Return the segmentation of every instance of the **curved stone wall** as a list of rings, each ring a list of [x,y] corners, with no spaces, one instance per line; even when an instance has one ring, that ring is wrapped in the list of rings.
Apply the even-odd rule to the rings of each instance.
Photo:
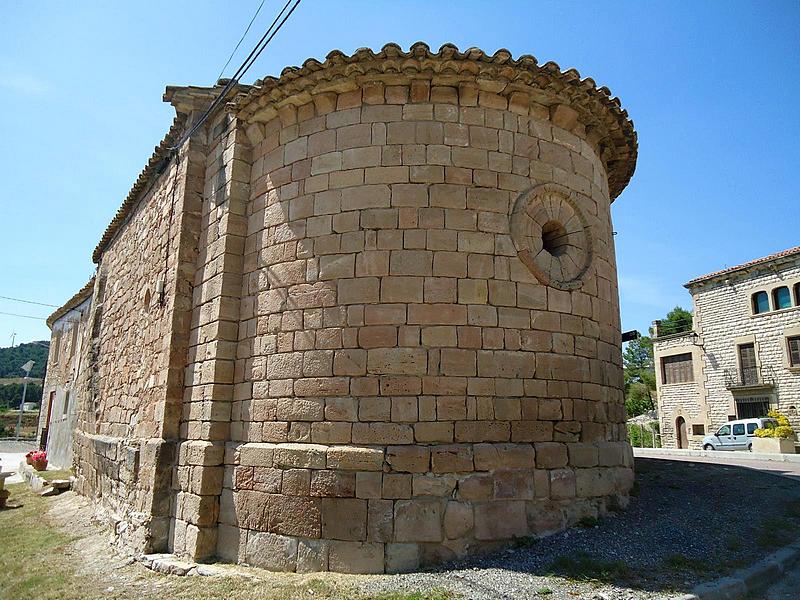
[[[610,206],[634,170],[636,143],[631,122],[604,88],[526,56],[514,62],[504,50],[492,56],[445,46],[435,55],[419,44],[406,54],[389,45],[381,53],[331,54],[325,63],[311,61],[276,80],[261,81],[238,105],[238,127],[248,134],[252,160],[231,435],[220,507],[217,553],[226,558],[278,570],[397,571],[496,546],[517,537],[545,534],[625,503],[634,476],[624,422],[618,301]]]

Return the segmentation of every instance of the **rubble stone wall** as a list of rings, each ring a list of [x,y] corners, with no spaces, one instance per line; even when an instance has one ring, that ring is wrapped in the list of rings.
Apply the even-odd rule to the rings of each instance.
[[[166,550],[173,502],[170,486],[181,405],[191,302],[191,279],[196,251],[191,232],[197,228],[191,216],[199,211],[199,201],[184,193],[191,178],[192,146],[188,143],[178,155],[171,157],[164,171],[155,175],[120,229],[102,253],[97,271],[91,316],[92,341],[86,348],[87,379],[78,412],[78,425],[75,437],[77,490],[99,501],[126,547],[137,551]]]

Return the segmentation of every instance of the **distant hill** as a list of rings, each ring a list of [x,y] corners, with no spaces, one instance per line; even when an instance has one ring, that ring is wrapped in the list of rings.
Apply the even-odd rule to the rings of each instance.
[[[12,347],[0,348],[0,378],[11,378],[22,377],[25,373],[19,368],[29,360],[33,360],[35,363],[30,375],[34,378],[44,379],[49,351],[49,341],[36,341],[38,342],[25,343]]]

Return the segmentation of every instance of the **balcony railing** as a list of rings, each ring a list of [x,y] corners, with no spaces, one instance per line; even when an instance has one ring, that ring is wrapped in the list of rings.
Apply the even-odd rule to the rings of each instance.
[[[728,369],[725,370],[725,384],[727,389],[750,388],[758,388],[773,387],[775,384],[775,378],[774,373],[771,367],[748,367],[750,368]]]

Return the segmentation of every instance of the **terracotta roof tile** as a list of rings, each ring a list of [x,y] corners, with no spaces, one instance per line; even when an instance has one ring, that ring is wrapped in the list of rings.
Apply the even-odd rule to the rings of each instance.
[[[535,57],[525,54],[515,59],[507,49],[501,49],[490,55],[477,48],[469,48],[462,52],[454,44],[444,44],[434,53],[426,43],[416,42],[405,53],[398,44],[388,43],[377,52],[367,48],[360,48],[350,56],[338,50],[329,53],[324,62],[309,57],[301,67],[287,67],[277,77],[266,77],[255,82],[246,93],[237,96],[231,104],[238,117],[247,120],[268,108],[274,109],[291,96],[309,97],[314,93],[339,89],[351,79],[361,80],[392,81],[400,77],[417,73],[445,82],[440,85],[457,85],[461,81],[488,80],[501,85],[504,92],[530,92],[542,101],[567,104],[589,121],[607,169],[611,199],[616,198],[627,185],[635,170],[638,148],[637,136],[633,124],[618,98],[613,96],[607,87],[599,87],[592,78],[582,78],[576,69],[561,70],[558,64],[551,62],[540,65]]]
[[[695,278],[684,284],[684,287],[689,287],[700,282],[715,278],[722,275],[745,269],[772,261],[778,259],[791,256],[795,254],[800,254],[800,246],[796,246],[779,252],[734,266],[730,267],[714,272]]]

